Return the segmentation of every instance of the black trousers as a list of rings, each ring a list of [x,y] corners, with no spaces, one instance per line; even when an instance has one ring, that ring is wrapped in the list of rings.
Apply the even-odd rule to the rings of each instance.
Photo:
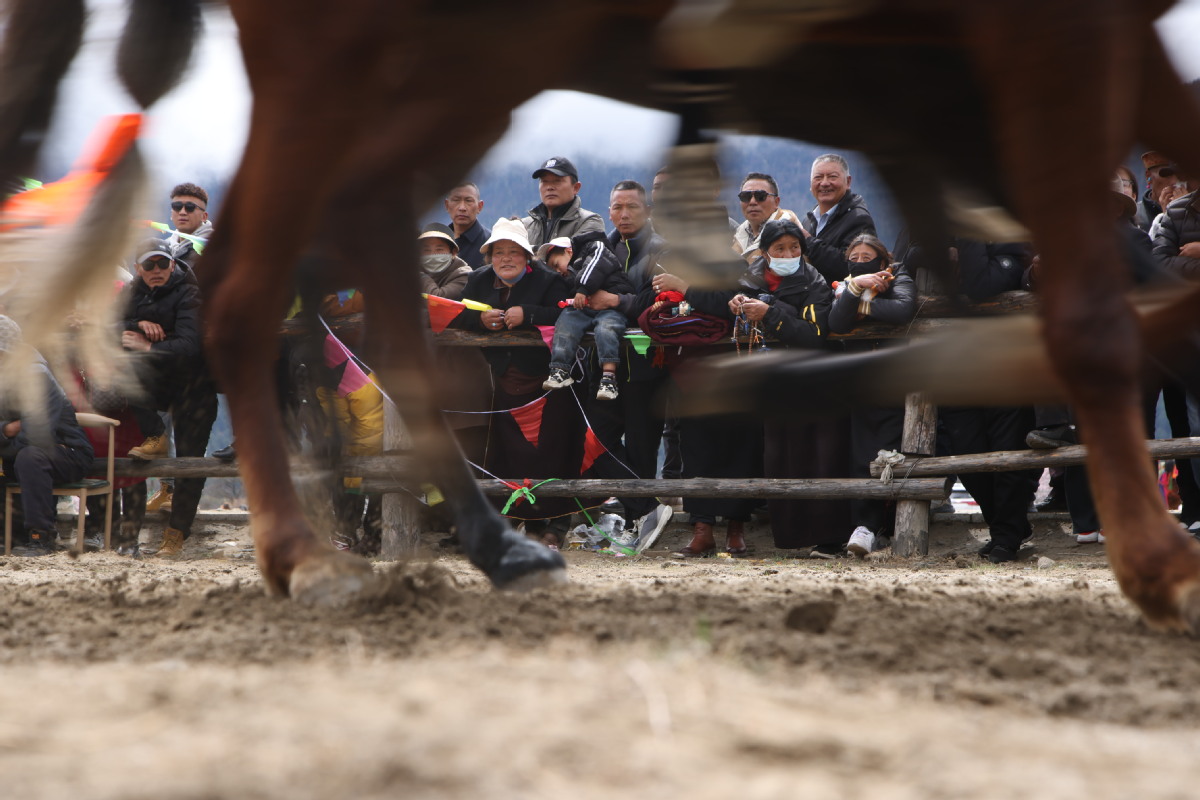
[[[1179,518],[1181,522],[1188,525],[1200,519],[1200,476],[1196,475],[1193,459],[1181,458],[1176,460],[1178,475],[1177,485],[1181,503]],[[1177,383],[1168,383],[1163,386],[1162,393],[1164,407],[1171,431],[1172,437],[1185,437],[1199,434],[1191,434],[1187,413],[1186,391],[1182,385]]]
[[[1024,407],[1004,407],[1000,408],[939,408],[938,455],[956,455],[1025,449],[1025,437],[1034,425],[1033,409]],[[1018,470],[998,473],[965,473],[958,477],[977,503],[988,525],[992,540],[998,545],[1014,551],[1033,532],[1026,513],[1034,495],[1036,475],[1041,471]]]
[[[90,469],[94,455],[89,451],[58,445],[48,448],[32,445],[28,445],[17,452],[14,458],[3,460],[4,475],[13,477],[21,488],[22,504],[25,530],[56,530],[55,500],[52,490],[55,483],[69,483],[81,480]]]
[[[205,454],[212,427],[217,415],[217,400],[215,387],[201,362],[182,363],[157,357],[135,360],[135,372],[146,393],[146,397],[130,403],[130,408],[145,436],[160,435],[165,431],[158,411],[170,411],[177,457],[201,457]],[[207,478],[178,478],[172,500],[172,508],[168,526],[182,532],[186,538],[190,533]]]
[[[587,414],[593,430],[608,452],[597,459],[592,469],[594,476],[603,479],[656,478],[658,453],[663,431],[663,420],[656,412],[653,404],[664,379],[632,382],[626,381],[620,383],[618,397],[614,400],[596,400],[594,390],[588,392]],[[652,511],[659,504],[653,497],[620,497],[628,522],[638,519]]]

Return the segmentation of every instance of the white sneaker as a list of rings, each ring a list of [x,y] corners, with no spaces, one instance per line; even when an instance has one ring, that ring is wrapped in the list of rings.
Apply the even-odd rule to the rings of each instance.
[[[670,505],[659,504],[656,508],[638,520],[637,525],[638,536],[635,549],[640,554],[653,545],[657,540],[667,524],[673,516],[673,511]]]
[[[636,530],[625,530],[621,532],[613,534],[611,544],[631,549],[636,549],[638,535]]]
[[[1077,543],[1095,543],[1104,541],[1103,537],[1100,531],[1094,531],[1092,532],[1080,533],[1076,534],[1076,539]]]
[[[863,526],[858,526],[851,535],[846,547],[847,551],[859,558],[863,558],[874,549],[875,537],[873,532]]]
[[[548,390],[560,389],[572,385],[574,381],[565,370],[558,368],[552,368],[548,377],[543,383],[543,389]]]

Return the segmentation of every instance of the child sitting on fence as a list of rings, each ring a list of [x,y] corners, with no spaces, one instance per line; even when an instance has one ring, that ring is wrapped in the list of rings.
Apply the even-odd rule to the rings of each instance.
[[[583,335],[589,330],[593,332],[598,358],[603,372],[596,397],[601,400],[612,400],[618,397],[616,373],[620,358],[619,354],[620,342],[627,326],[626,315],[615,309],[596,310],[588,307],[589,295],[601,290],[617,294],[631,294],[635,291],[621,263],[609,248],[603,232],[589,232],[570,239],[555,239],[540,248],[537,256],[553,270],[565,274],[574,284],[574,296],[556,322],[551,350],[550,373],[543,385],[544,389],[560,389],[575,383],[570,370]]]

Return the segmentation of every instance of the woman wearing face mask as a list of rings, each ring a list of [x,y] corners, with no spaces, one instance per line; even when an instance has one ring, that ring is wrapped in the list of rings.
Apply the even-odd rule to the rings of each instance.
[[[484,468],[503,479],[579,478],[584,452],[585,424],[572,388],[548,393],[541,388],[549,373],[549,349],[539,346],[493,346],[483,348],[483,356],[489,364],[492,382],[491,411],[522,408],[534,418],[522,417],[527,426],[535,422],[538,410],[541,415],[536,437],[526,434],[511,413],[484,415],[490,424]],[[468,276],[461,298],[488,304],[490,311],[463,310],[450,326],[492,335],[521,330],[537,332],[537,326],[553,326],[562,310],[558,304],[571,296],[570,288],[560,274],[532,267],[534,255],[523,226],[519,220],[498,219],[489,238],[481,248],[487,262]],[[545,544],[558,546],[571,512],[578,509],[575,499],[537,497],[537,504],[513,504],[507,514],[527,521],[526,530],[537,533]],[[546,395],[540,406],[529,406]],[[492,498],[502,505],[508,498]]]
[[[853,238],[846,250],[847,276],[838,286],[829,319],[831,332],[848,333],[861,324],[870,321],[899,325],[907,324],[915,316],[917,296],[914,280],[897,265],[893,265],[889,251],[876,236],[865,234]],[[879,450],[900,450],[903,429],[903,409],[859,407],[851,413],[851,476],[857,478],[870,478],[870,464],[877,456]],[[846,547],[853,554],[861,558],[876,548],[879,539],[890,533],[894,518],[894,504],[886,501],[859,499],[851,502],[854,529]],[[847,350],[859,349],[860,343],[847,342]],[[861,343],[861,347],[875,347],[874,343]]]
[[[429,223],[418,237],[420,264],[418,279],[422,293],[459,301],[472,269],[458,254],[459,248],[450,228],[439,223]]]
[[[788,219],[766,222],[760,237],[761,256],[753,262],[739,281],[739,291],[729,302],[730,312],[756,324],[768,338],[775,339],[768,347],[825,349],[832,292],[823,277],[804,258],[805,238],[797,225]],[[765,422],[763,473],[767,478],[812,478],[845,477],[847,470],[848,431],[844,420],[832,419],[813,421],[771,418]],[[814,556],[830,555],[840,552],[845,543],[850,510],[847,501],[821,500],[772,500],[768,502],[774,544],[781,548],[813,548]]]

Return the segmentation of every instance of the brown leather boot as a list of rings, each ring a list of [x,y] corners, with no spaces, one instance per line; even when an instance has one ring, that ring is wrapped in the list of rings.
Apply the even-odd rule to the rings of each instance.
[[[748,554],[748,550],[744,537],[744,521],[729,520],[727,530],[727,543],[725,552],[729,554],[733,557],[742,557]]]
[[[715,552],[716,548],[711,523],[696,521],[693,525],[693,534],[691,542],[686,546],[674,554],[686,558],[707,556]]]

